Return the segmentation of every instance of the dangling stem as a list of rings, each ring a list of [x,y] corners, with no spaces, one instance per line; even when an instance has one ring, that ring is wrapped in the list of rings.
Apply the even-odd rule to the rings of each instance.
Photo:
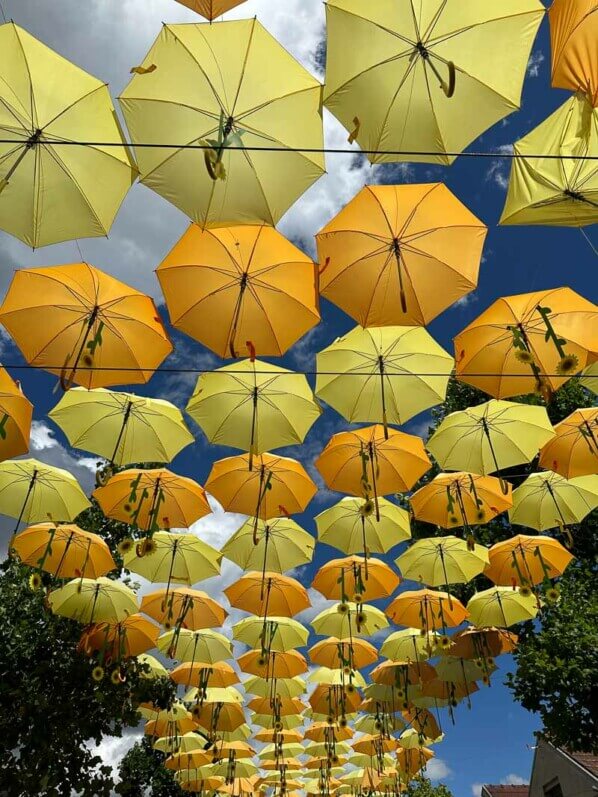
[[[375,452],[374,443],[370,441],[369,445],[369,449],[370,461],[372,473],[372,484],[374,495],[375,508],[376,514],[376,518],[377,522],[380,522],[380,511],[377,491],[376,476],[374,461],[375,456]]]
[[[392,251],[395,257],[397,265],[397,271],[399,283],[401,308],[403,313],[407,313],[407,307],[406,298],[403,281],[402,266],[400,247],[400,241],[398,238],[394,238],[392,244]]]
[[[22,507],[20,511],[14,531],[12,536],[14,537],[18,530],[24,515],[28,501],[34,489],[38,476],[38,470],[34,469]]]
[[[229,351],[232,358],[236,358],[238,355],[235,348],[235,342],[238,324],[240,317],[244,295],[248,282],[248,273],[244,272],[241,277],[239,285],[239,294],[235,306],[229,341]]]
[[[68,356],[63,367],[60,379],[61,381],[61,387],[66,391],[72,386],[75,374],[81,357],[86,346],[88,337],[97,318],[100,307],[97,304],[93,309],[85,326],[81,343],[75,358],[75,360],[68,376],[66,375],[66,371],[68,360]]]
[[[385,384],[384,380],[385,374],[384,358],[380,354],[378,361],[381,383],[381,394],[382,410],[384,433],[385,439],[388,440],[389,438],[387,416],[385,390]]]
[[[110,462],[113,465],[117,463],[115,462],[120,445],[126,430],[127,425],[132,411],[133,403],[130,399],[127,399],[123,416],[123,421],[118,435],[113,453]]]
[[[252,417],[250,442],[249,459],[249,470],[253,471],[253,462],[255,442],[255,435],[257,418],[258,398],[258,388],[257,385],[253,388],[252,397],[253,406]]]
[[[487,439],[489,447],[495,467],[495,472],[499,473],[499,479],[502,493],[507,496],[508,492],[508,484],[500,475],[500,470],[492,442],[488,424],[486,417],[482,417],[481,420],[483,431]]]

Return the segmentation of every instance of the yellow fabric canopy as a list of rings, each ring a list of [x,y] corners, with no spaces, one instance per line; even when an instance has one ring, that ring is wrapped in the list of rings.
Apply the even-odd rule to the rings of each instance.
[[[598,105],[598,49],[596,45],[598,38],[598,18],[596,0],[553,0],[548,12],[550,23],[552,58],[552,87],[585,92],[594,106]]]

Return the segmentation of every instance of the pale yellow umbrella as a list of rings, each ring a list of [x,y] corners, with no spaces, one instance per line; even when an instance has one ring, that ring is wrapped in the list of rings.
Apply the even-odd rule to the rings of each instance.
[[[222,15],[227,11],[241,4],[245,0],[177,0],[177,1],[205,17],[211,21]]]
[[[51,592],[48,599],[52,611],[56,614],[76,620],[86,625],[96,622],[119,622],[138,611],[137,599],[134,592],[121,582],[112,580],[102,576],[97,579],[79,578],[69,581],[66,585]]]
[[[312,620],[311,625],[317,635],[330,636],[343,640],[353,636],[360,637],[371,637],[378,631],[388,627],[388,623],[383,612],[373,606],[365,604],[358,604],[351,602],[343,602],[323,610]]]
[[[494,626],[499,627],[507,627],[523,621],[534,619],[539,610],[538,599],[529,588],[521,590],[498,586],[476,594],[469,600],[467,607],[469,618],[474,625],[480,627]]]
[[[341,501],[317,515],[314,519],[318,532],[318,541],[335,547],[347,554],[385,553],[395,546],[411,537],[410,521],[408,512],[385,498],[378,498],[380,520],[375,519],[373,503],[357,497],[345,497]]]
[[[589,365],[584,371],[581,376],[580,381],[583,387],[597,395],[598,395],[598,360]]]
[[[266,652],[275,652],[284,653],[306,645],[309,633],[307,628],[297,621],[291,618],[270,616],[266,618],[251,616],[236,623],[233,627],[233,638],[255,649],[261,649]]]
[[[422,633],[420,629],[414,628],[406,628],[389,635],[384,641],[380,649],[380,655],[395,661],[418,661],[430,658],[435,654],[439,639],[439,635],[434,630]]]
[[[454,536],[450,535],[441,537],[432,537],[417,540],[402,554],[395,561],[404,579],[415,580],[433,587],[469,582],[483,571],[489,562],[487,549],[483,546],[467,542]]]
[[[167,632],[158,638],[157,647],[160,652],[184,662],[201,662],[209,664],[227,660],[232,656],[232,646],[229,640],[222,634],[211,629],[203,629],[196,631],[192,631],[184,629],[176,629]]]
[[[77,238],[106,236],[125,196],[137,176],[137,171],[123,138],[107,85],[59,55],[18,25],[10,22],[0,26],[0,50],[3,56],[3,78],[0,90],[0,126],[5,143],[0,143],[0,227],[34,248]],[[101,142],[76,145],[71,142]]]
[[[311,562],[315,546],[315,538],[290,518],[282,517],[268,520],[252,519],[245,522],[230,538],[221,549],[222,555],[246,571],[251,570],[273,571],[281,573]]]
[[[513,493],[513,508],[508,512],[511,523],[529,527],[539,531],[580,523],[586,516],[598,506],[598,475],[581,476],[568,480],[551,471],[531,474]]]
[[[215,549],[193,534],[158,531],[150,537],[145,538],[124,555],[124,567],[146,578],[150,581],[167,583],[167,593],[171,583],[193,584],[219,574],[222,555]]]

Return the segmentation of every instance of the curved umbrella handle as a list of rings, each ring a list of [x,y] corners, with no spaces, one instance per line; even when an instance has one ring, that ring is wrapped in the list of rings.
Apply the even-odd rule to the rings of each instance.
[[[449,77],[448,84],[444,83],[442,85],[443,90],[447,98],[452,98],[454,94],[456,85],[456,70],[455,65],[451,60],[447,64],[449,72]]]

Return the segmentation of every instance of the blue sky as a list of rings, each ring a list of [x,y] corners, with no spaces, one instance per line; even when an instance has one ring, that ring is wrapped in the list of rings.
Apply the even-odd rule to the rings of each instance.
[[[452,353],[452,337],[499,296],[567,285],[596,302],[598,293],[595,256],[578,230],[546,227],[496,227],[503,206],[510,167],[507,160],[459,159],[449,168],[420,165],[387,166],[372,170],[362,159],[338,156],[329,160],[330,174],[284,218],[280,229],[304,248],[313,253],[313,234],[366,182],[443,182],[490,227],[477,291],[439,317],[428,327],[433,336]],[[44,0],[3,0],[7,15],[85,68],[110,81],[115,96],[126,82],[129,67],[139,62],[158,31],[160,21],[192,20],[193,16],[170,0],[97,0],[82,10],[80,0],[57,0],[50,9]],[[490,689],[482,688],[473,698],[471,712],[463,705],[457,709],[455,727],[443,716],[446,739],[436,750],[439,761],[431,767],[431,774],[444,778],[458,797],[477,795],[476,784],[510,782],[529,776],[537,720],[515,704],[501,681],[510,661],[503,657]],[[137,184],[126,201],[109,240],[80,242],[86,259],[159,298],[159,290],[153,271],[187,226],[184,216],[148,190]],[[566,92],[551,89],[548,23],[544,20],[531,57],[521,109],[477,140],[470,149],[495,150],[511,144],[542,121],[569,97]],[[316,50],[322,34],[321,6],[312,1],[290,0],[283,10],[275,0],[251,0],[233,15],[256,14],[308,68],[316,69]],[[32,449],[35,456],[73,470],[88,489],[94,477],[85,453],[68,451],[61,433],[44,417],[60,396],[52,393],[56,379],[43,373],[15,372],[35,407],[36,428]],[[321,325],[293,348],[280,364],[302,370],[313,370],[315,352],[355,325],[350,319],[323,299]],[[80,259],[72,243],[33,252],[0,233],[0,295],[4,291],[13,268],[31,265],[51,265]],[[183,452],[173,463],[173,470],[204,482],[214,460],[236,452],[208,445],[199,430],[190,423],[198,442]],[[285,453],[301,458],[313,474],[313,460],[331,435],[345,426],[341,418],[329,409],[309,434],[304,446]],[[193,389],[194,377],[160,375],[135,392],[163,396],[183,407]],[[167,365],[197,368],[218,366],[218,359],[183,335],[172,332],[178,349]],[[239,521],[219,514],[201,526],[210,540],[223,542],[234,530]],[[324,492],[298,521],[314,534],[313,515],[340,498]],[[307,581],[334,550],[318,545],[314,567],[304,569],[301,579]],[[327,117],[327,141],[334,146],[343,145],[346,134]],[[4,363],[21,363],[21,357],[8,340],[0,339]],[[404,429],[424,434],[427,419],[418,417]],[[597,245],[598,241],[595,227],[587,231]],[[218,590],[224,582],[216,580],[210,588]]]

